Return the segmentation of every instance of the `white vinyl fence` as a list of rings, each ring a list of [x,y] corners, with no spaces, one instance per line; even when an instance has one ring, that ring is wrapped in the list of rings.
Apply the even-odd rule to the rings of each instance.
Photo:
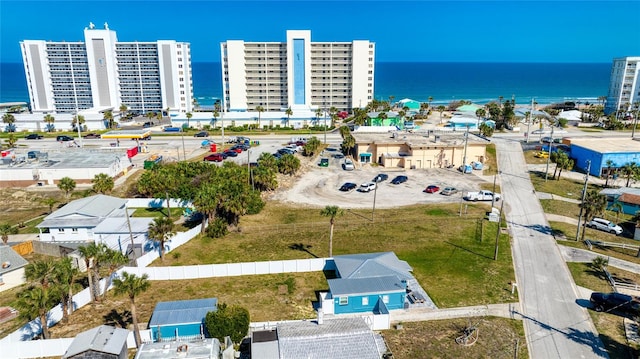
[[[165,255],[174,249],[187,242],[199,234],[201,229],[201,225],[199,225],[185,232],[179,232],[173,237],[168,241],[165,242]],[[155,250],[147,253],[144,255],[136,259],[137,267],[145,267],[161,256],[159,250]]]

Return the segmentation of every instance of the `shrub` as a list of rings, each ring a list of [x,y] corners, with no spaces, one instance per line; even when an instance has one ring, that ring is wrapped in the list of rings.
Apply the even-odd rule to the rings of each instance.
[[[221,218],[217,218],[211,223],[210,223],[206,230],[206,233],[208,237],[213,238],[220,238],[224,236],[228,233],[227,223]]]
[[[247,335],[250,322],[250,316],[248,310],[239,306],[228,306],[224,303],[220,303],[216,311],[207,313],[205,319],[205,325],[210,336],[223,342],[225,336],[229,336],[234,343],[239,343]]]

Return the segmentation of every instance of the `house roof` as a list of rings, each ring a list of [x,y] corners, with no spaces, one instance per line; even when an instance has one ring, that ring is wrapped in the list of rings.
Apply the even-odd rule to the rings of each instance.
[[[412,269],[406,261],[399,260],[395,253],[391,252],[381,252],[375,253],[357,254],[334,256],[334,261],[339,274],[340,278],[344,279],[348,278],[352,279],[359,278],[380,277],[392,275],[396,275],[401,279],[410,279],[414,277],[409,273]]]
[[[0,275],[14,271],[27,265],[28,261],[23,258],[8,245],[0,244]]]
[[[600,194],[616,196],[619,196],[625,193],[633,194],[635,195],[639,195],[640,197],[640,188],[622,187],[620,188],[606,188],[600,191]]]
[[[405,291],[405,286],[396,275],[390,275],[388,276],[381,276],[366,278],[345,279],[341,278],[331,279],[327,280],[331,294],[334,296],[357,294],[363,295],[368,294],[387,293],[392,292]]]
[[[112,234],[129,233],[129,224],[130,224],[132,233],[148,233],[149,224],[153,222],[155,218],[145,217],[135,217],[129,218],[129,223],[128,225],[126,217],[111,217],[105,219],[93,229],[94,234]]]
[[[384,112],[387,116],[387,118],[394,118],[399,116],[398,112],[392,111],[381,111],[377,112],[371,112],[367,113],[367,116],[370,118],[378,118],[379,114]]]
[[[467,112],[474,113],[479,109],[483,107],[478,105],[472,104],[468,104],[466,105],[461,106],[457,108],[456,107],[456,111],[461,112]]]
[[[148,343],[143,343],[137,351],[135,358],[138,359],[176,359],[174,358],[187,359],[220,358],[220,343],[218,339],[214,338],[206,338],[201,340],[160,342]],[[178,347],[182,349],[181,351],[178,351]],[[183,350],[186,346],[186,351]]]
[[[69,203],[60,209],[47,216],[37,227],[39,228],[62,227],[94,227],[100,223],[104,218],[110,215],[115,211],[122,208],[126,205],[127,200],[101,194],[76,200]],[[119,215],[124,217],[124,211]]]
[[[201,323],[208,312],[217,310],[217,298],[204,298],[206,299],[185,300],[181,301],[161,302],[157,303],[149,323],[149,327],[169,325],[195,323]]]
[[[628,193],[623,193],[618,199],[618,201],[631,204],[636,204],[640,205],[640,195],[636,194]]]
[[[105,325],[101,325],[92,329],[88,330],[77,335],[67,350],[63,358],[68,358],[73,356],[90,350],[92,351],[118,355],[126,345],[127,338],[129,334],[128,330]]]
[[[307,321],[279,323],[277,328],[279,341],[280,358],[306,358],[310,359],[321,358],[344,358],[377,359],[381,358],[384,348],[379,348],[375,336],[366,323],[363,318],[337,318],[333,319],[325,319],[322,325],[314,321]]]

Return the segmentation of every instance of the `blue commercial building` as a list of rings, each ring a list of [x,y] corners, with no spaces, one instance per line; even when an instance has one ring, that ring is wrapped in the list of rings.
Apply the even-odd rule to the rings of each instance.
[[[206,329],[204,322],[207,313],[213,311],[217,310],[217,298],[200,299],[166,302],[159,302],[153,312],[149,324],[153,342],[161,341],[182,339],[187,340],[191,339],[202,338],[206,336]]]
[[[571,145],[571,156],[574,160],[576,169],[586,172],[588,165],[588,161],[590,161],[590,167],[589,174],[594,176],[601,177],[606,176],[607,171],[614,171],[623,167],[625,164],[632,163],[640,164],[640,141],[629,138],[596,138],[574,139],[570,139]],[[608,161],[611,161],[609,166]]]

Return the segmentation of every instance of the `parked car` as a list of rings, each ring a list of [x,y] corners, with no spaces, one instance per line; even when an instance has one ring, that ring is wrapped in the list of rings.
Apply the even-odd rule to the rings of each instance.
[[[534,154],[534,157],[539,158],[547,158],[549,157],[549,153],[545,151],[539,151]]]
[[[34,140],[43,139],[44,137],[44,136],[34,133],[32,133],[25,136],[25,139],[30,140]]]
[[[384,181],[388,179],[388,175],[384,173],[379,173],[381,174],[376,175],[372,181],[378,183]]]
[[[242,153],[243,151],[242,147],[241,147],[237,145],[232,147],[228,150],[233,151],[237,153]]]
[[[616,311],[631,314],[635,316],[640,310],[640,298],[616,292],[609,293],[595,292],[591,294],[590,301],[594,309],[599,312],[604,311]]]
[[[369,182],[361,184],[360,188],[358,188],[358,191],[361,192],[369,192],[376,189],[376,183],[372,182]]]
[[[222,153],[226,154],[229,157],[237,157],[238,155],[239,154],[235,151],[231,150],[227,150]]]
[[[435,185],[428,185],[423,192],[428,193],[437,193],[440,189],[440,187]]]
[[[600,218],[594,218],[586,224],[587,227],[611,233],[612,234],[618,235],[622,234],[623,230],[620,226],[610,221]]]
[[[355,169],[355,167],[353,161],[350,159],[345,159],[345,160],[342,166],[344,170],[349,171],[351,171]]]
[[[278,152],[274,153],[273,152],[272,156],[277,159],[280,159],[282,156],[282,154]]]
[[[295,151],[291,150],[293,149],[285,148],[281,148],[277,151],[283,155],[287,154],[291,154],[291,155],[295,154]]]
[[[450,196],[459,192],[459,191],[457,188],[453,187],[446,187],[439,193],[442,195]]]
[[[337,153],[332,156],[337,159],[342,159],[346,157],[341,153]]]
[[[56,137],[56,141],[60,142],[73,141],[75,140],[71,137],[66,135],[60,135]]]
[[[209,135],[210,134],[206,131],[201,131],[194,134],[194,137],[208,137]]]
[[[345,192],[351,191],[357,187],[357,183],[347,182],[341,186],[339,190]]]
[[[320,163],[319,161],[319,166],[322,167],[328,167],[329,165],[329,159],[327,158],[321,158]]]
[[[145,122],[142,127],[145,128],[149,128],[155,124],[152,122]]]
[[[403,175],[402,175],[395,177],[391,182],[392,184],[396,184],[397,185],[406,182],[408,179],[408,177]]]
[[[552,142],[552,138],[548,136],[544,136],[546,137],[542,137],[541,141],[544,143],[548,143]],[[560,143],[562,142],[562,138],[553,138],[553,142],[556,143]]]
[[[223,155],[219,153],[216,153],[205,156],[203,160],[205,161],[222,162],[224,159]]]
[[[100,139],[101,137],[101,135],[96,133],[89,133],[83,136],[85,137],[83,138],[88,139]]]

